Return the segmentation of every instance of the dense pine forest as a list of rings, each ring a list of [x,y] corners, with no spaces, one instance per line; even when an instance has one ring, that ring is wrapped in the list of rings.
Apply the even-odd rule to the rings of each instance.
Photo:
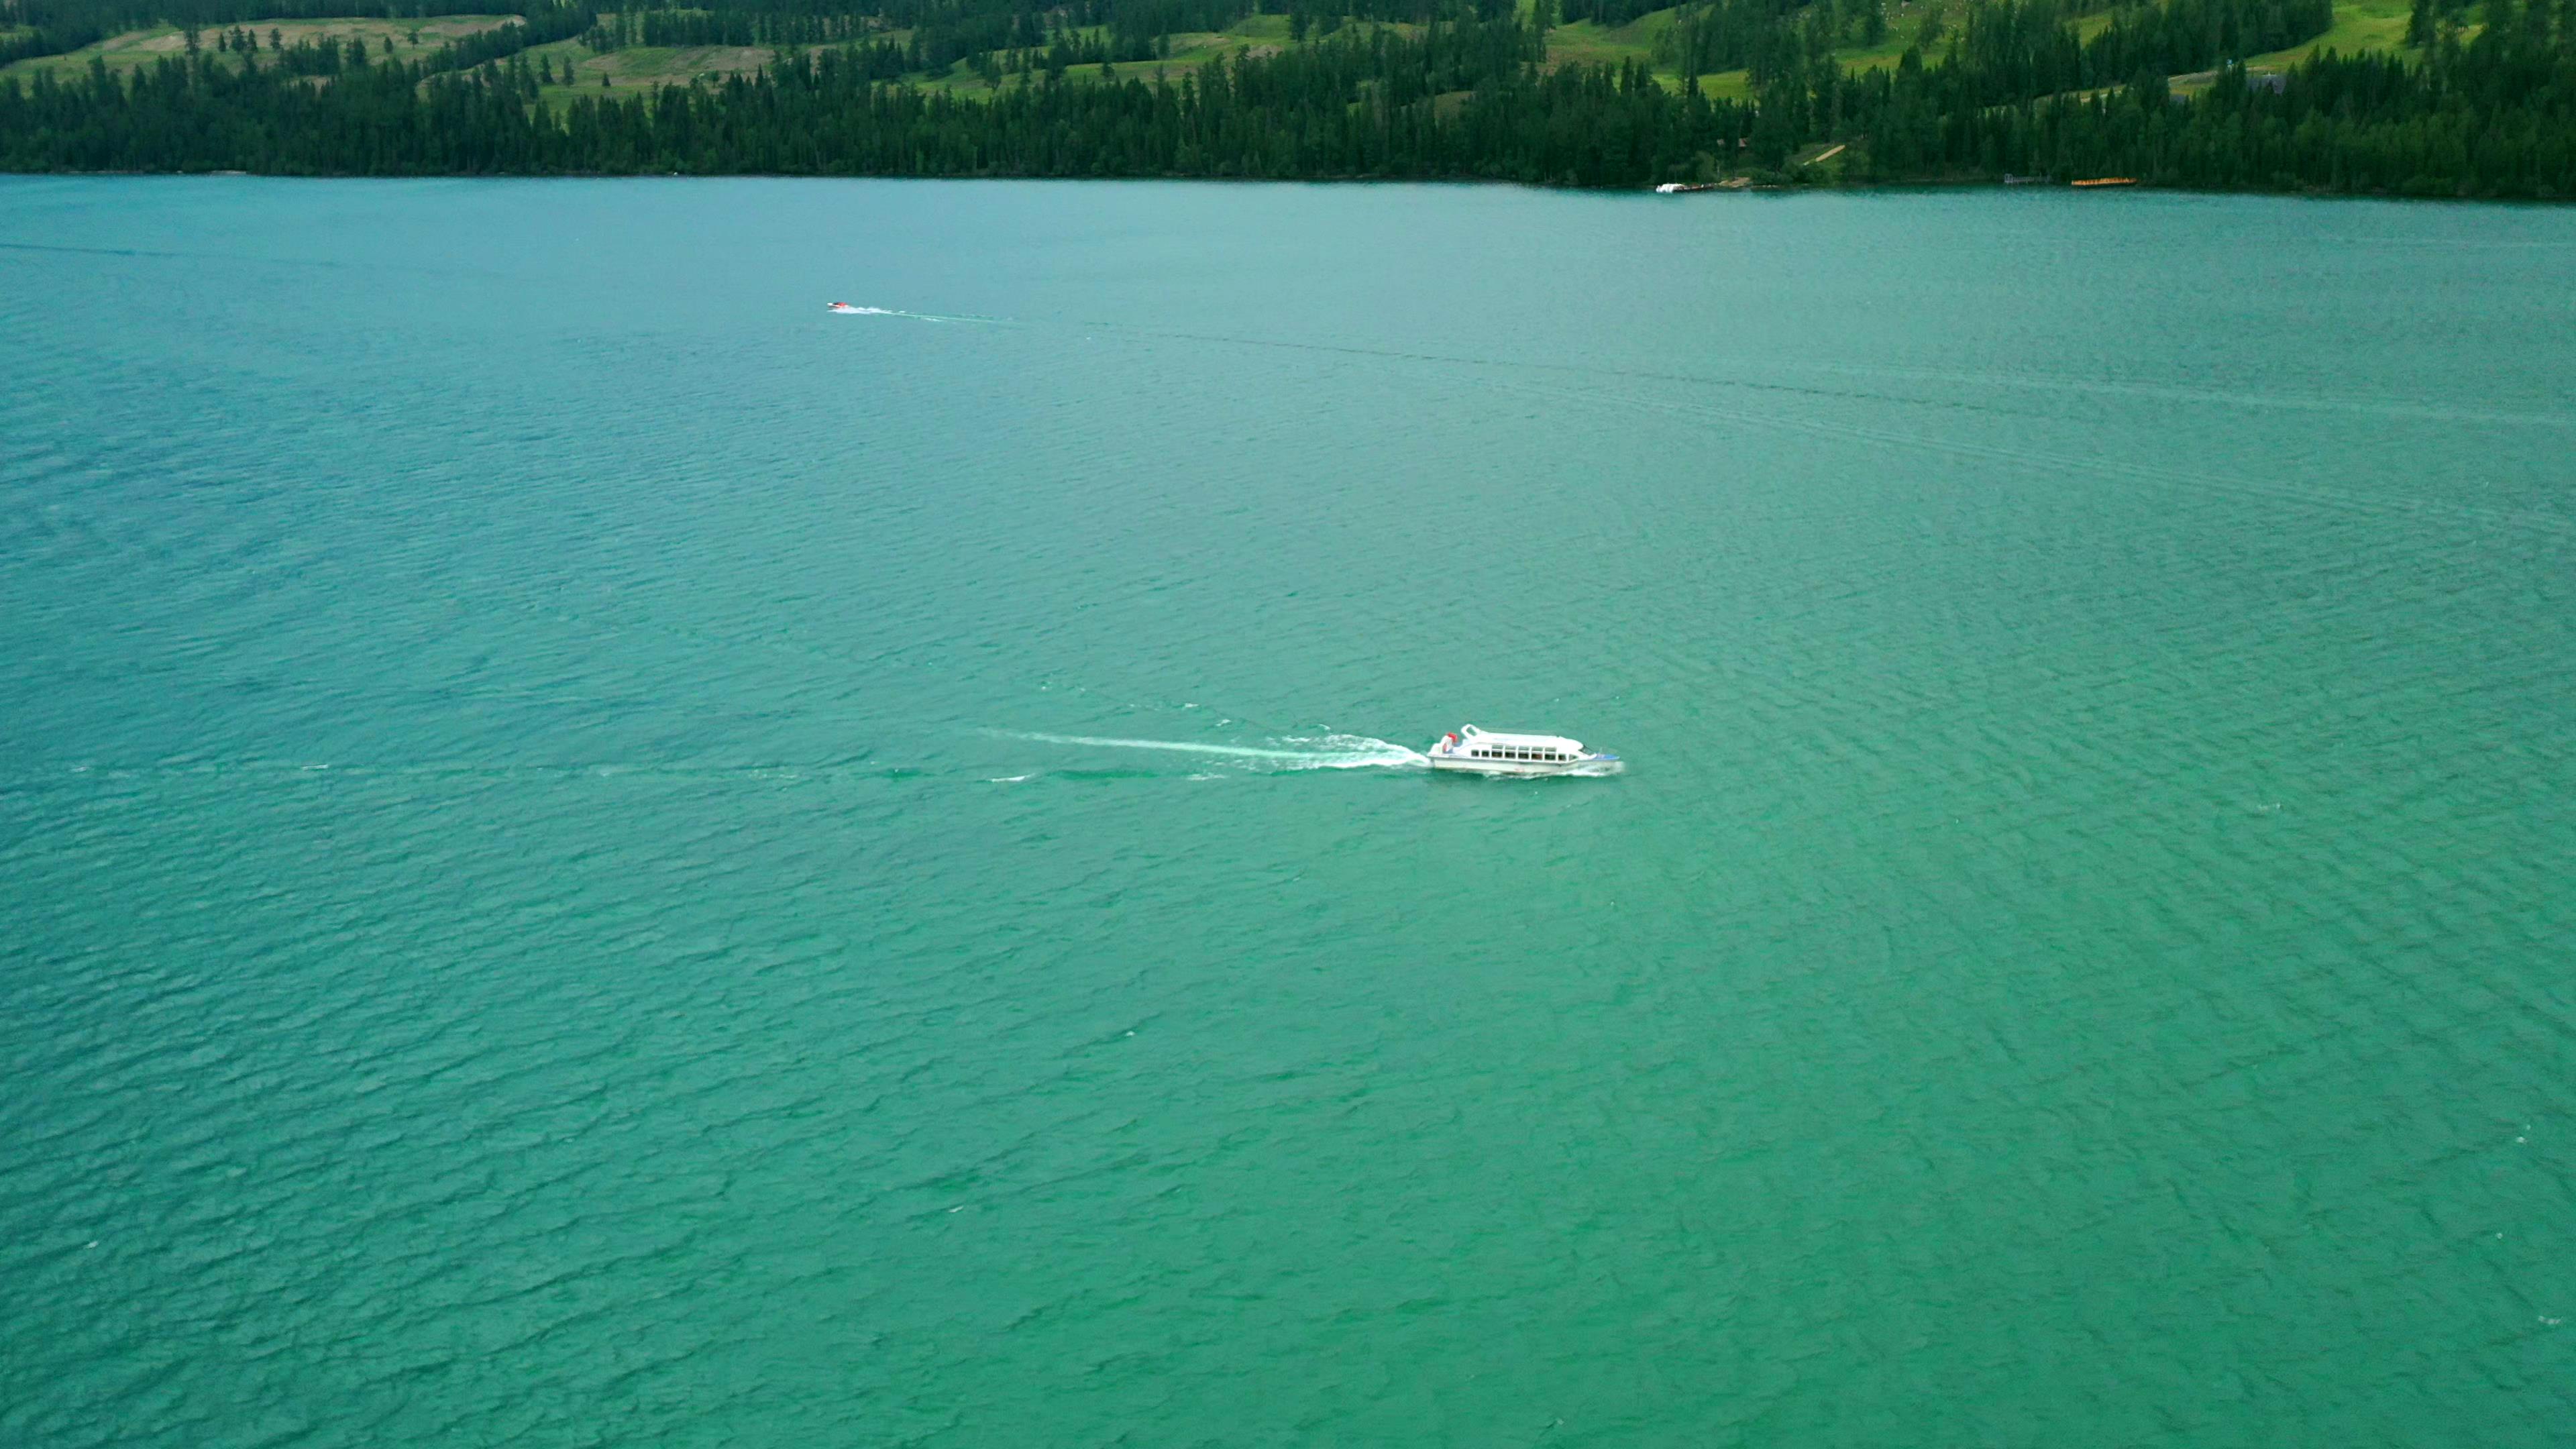
[[[1778,185],[2117,177],[2181,187],[2557,199],[2576,197],[2576,0],[2417,0],[2380,45],[2341,49],[2337,0],[1707,0],[1653,9],[1641,0],[719,0],[685,9],[602,12],[573,2],[478,18],[365,0],[0,0],[0,168],[24,171],[251,171],[287,174],[783,173],[828,175],[1491,179],[1585,187],[1728,181]]]

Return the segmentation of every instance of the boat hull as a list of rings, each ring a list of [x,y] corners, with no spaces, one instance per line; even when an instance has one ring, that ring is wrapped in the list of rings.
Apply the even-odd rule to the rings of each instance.
[[[1495,776],[1535,777],[1540,776],[1594,776],[1617,773],[1624,767],[1616,755],[1590,755],[1566,762],[1551,762],[1500,760],[1434,754],[1427,757],[1431,768],[1438,771]]]

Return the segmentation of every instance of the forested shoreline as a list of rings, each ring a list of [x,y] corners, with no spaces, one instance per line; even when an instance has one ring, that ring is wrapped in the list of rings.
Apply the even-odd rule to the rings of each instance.
[[[2576,199],[2576,0],[2418,1],[2407,53],[2315,54],[2278,73],[2249,73],[2240,60],[2314,39],[2333,22],[2330,0],[2170,0],[2122,5],[2084,24],[2067,0],[1973,3],[1948,34],[1918,35],[1893,65],[1846,69],[1832,49],[1884,33],[1888,12],[1874,0],[1716,0],[1682,7],[1658,41],[1687,73],[1677,81],[1636,60],[1549,62],[1548,28],[1624,1],[1338,0],[1288,13],[1294,43],[1176,65],[1171,37],[1229,25],[1256,7],[1219,0],[1097,0],[1040,9],[1027,0],[898,0],[863,14],[819,0],[612,14],[555,4],[408,58],[328,36],[287,45],[262,19],[346,13],[347,0],[22,0],[10,46],[74,50],[103,34],[155,21],[188,25],[186,50],[118,75],[93,56],[86,70],[0,76],[0,168],[18,171],[245,171],[297,175],[788,174],[792,175],[1472,179],[1611,188],[1742,176],[1768,183],[1870,184],[2115,176],[2182,188]],[[756,69],[672,85],[567,94],[541,47],[578,40],[600,50],[633,43],[770,46]],[[1697,77],[1716,64],[1742,67],[1741,94],[1713,95]],[[951,70],[982,88],[972,95],[918,81]]]

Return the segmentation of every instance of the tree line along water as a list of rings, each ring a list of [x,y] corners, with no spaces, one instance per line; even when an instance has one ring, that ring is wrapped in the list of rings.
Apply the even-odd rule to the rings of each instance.
[[[781,0],[619,13],[557,3],[411,56],[328,35],[287,42],[255,21],[347,11],[349,0],[18,0],[0,56],[61,55],[153,21],[185,25],[185,48],[123,73],[103,62],[0,76],[0,167],[15,170],[247,170],[292,174],[719,173],[1473,179],[1606,187],[1744,176],[1775,183],[1869,183],[2117,176],[2176,186],[2552,199],[2576,196],[2576,0],[2418,0],[2404,52],[2317,52],[2279,71],[2248,71],[2242,60],[2308,43],[2335,24],[2331,0],[2155,0],[2084,13],[2076,0],[1996,0],[1918,16],[1893,64],[1849,67],[1838,50],[1889,41],[1889,12],[1874,0],[1711,0],[1682,6],[1652,28],[1652,58],[1550,58],[1548,35],[1561,24],[1635,22],[1632,0],[1291,0],[1284,43],[1185,56],[1175,50],[1259,13],[1244,0]],[[645,47],[753,47],[749,69],[662,84],[575,86],[569,46],[597,56]],[[1799,164],[1827,146],[1840,146],[1828,167]],[[1741,74],[1728,90],[1702,82],[1718,71]]]

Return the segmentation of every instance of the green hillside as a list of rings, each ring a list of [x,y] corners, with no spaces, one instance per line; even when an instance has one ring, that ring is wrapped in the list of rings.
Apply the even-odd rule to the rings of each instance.
[[[598,34],[526,47],[520,54],[547,76],[540,91],[552,106],[602,89],[650,89],[752,74],[777,61],[781,47],[758,44],[649,45],[616,42],[617,12],[601,12]],[[198,47],[211,49],[224,29],[245,29],[266,51],[319,41],[363,42],[372,54],[419,62],[458,38],[492,31],[519,18],[500,15],[442,15],[402,21],[361,17],[259,18],[198,29]],[[1588,20],[1557,24],[1545,31],[1546,65],[1641,65],[1669,88],[1682,88],[1686,76],[1669,40],[1683,7],[1666,7],[1612,27]],[[1167,53],[1111,65],[1111,77],[1162,74],[1175,77],[1212,62],[1317,43],[1326,37],[1320,29],[1295,38],[1290,15],[1250,14],[1217,30],[1169,33]],[[2332,28],[2298,45],[2245,58],[2255,69],[2284,69],[2327,48],[2350,54],[2406,50],[2408,0],[2334,0]],[[1894,68],[1910,47],[1936,58],[1943,44],[1961,33],[1974,0],[1922,0],[1890,7],[1887,37],[1872,45],[1837,45],[1830,52],[1836,64],[1853,71]],[[165,22],[132,28],[60,54],[30,57],[0,67],[0,76],[82,73],[94,59],[121,73],[190,53],[184,27]],[[943,67],[907,69],[889,78],[945,93],[986,96],[999,88],[962,58]],[[1701,87],[1714,98],[1749,96],[1748,72],[1741,67],[1700,72]],[[2100,33],[2114,13],[2105,6],[2070,17],[2079,39]],[[869,32],[865,43],[904,45],[915,31],[887,23]],[[1078,43],[1105,43],[1108,26],[1065,26],[1054,32]],[[1100,78],[1094,65],[1066,67],[1068,81]],[[32,33],[22,26],[0,29],[0,41]],[[708,16],[713,10],[677,10],[666,14]]]
[[[326,37],[341,43],[363,42],[371,53],[416,61],[461,37],[496,29],[518,18],[499,15],[455,15],[403,20],[350,17],[294,19],[261,18],[226,27],[199,27],[194,40],[199,51],[216,46],[218,31],[237,28],[251,34],[258,45],[273,49],[312,44]],[[131,29],[62,54],[27,58],[0,68],[0,75],[15,75],[31,80],[39,71],[63,75],[85,71],[94,59],[120,74],[191,53],[189,32],[177,24],[163,23]]]
[[[1780,185],[2118,176],[2174,185],[2555,197],[2576,195],[2576,0],[1702,0],[1645,10],[1630,0],[1286,0],[874,0],[868,12],[826,8],[849,0],[730,0],[687,8],[609,11],[545,0],[518,14],[399,18],[266,14],[296,0],[2,0],[14,26],[0,41],[0,168],[408,173],[684,171],[923,175],[1434,177],[1630,187],[1669,181]]]

